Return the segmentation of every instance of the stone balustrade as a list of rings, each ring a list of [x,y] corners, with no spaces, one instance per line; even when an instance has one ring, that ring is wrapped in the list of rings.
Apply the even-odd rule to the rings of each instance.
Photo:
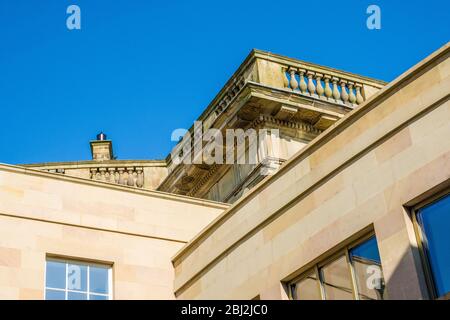
[[[300,97],[317,100],[333,107],[344,107],[346,113],[368,99],[379,90],[385,86],[385,82],[352,73],[331,68],[255,49],[249,55],[210,103],[198,120],[202,122],[202,128],[203,132],[212,127],[222,129],[233,114],[232,105],[243,107],[243,103],[248,97],[248,87],[270,90],[273,95],[273,106],[281,103],[290,101],[293,92]],[[191,137],[190,141],[182,141],[174,147],[172,154],[179,156],[180,160],[193,154],[196,131],[193,125],[188,133]],[[173,172],[178,166],[168,156],[167,161],[169,174]],[[258,108],[258,104],[254,104],[253,108]],[[187,143],[192,144],[185,149]]]
[[[135,187],[142,188],[144,185],[144,175],[142,167],[97,167],[90,169],[91,179],[96,180],[113,183]]]
[[[353,106],[361,104],[366,100],[362,92],[363,84],[345,77],[337,77],[325,72],[323,73],[301,68],[289,67],[283,67],[284,83],[284,87],[301,94],[328,101],[334,103],[341,103],[347,105]]]
[[[112,160],[108,161],[91,161],[69,162],[30,164],[26,164],[21,166],[46,171],[51,173],[62,174],[69,176],[117,184],[125,186],[148,189],[155,189],[167,175],[167,169],[165,160]]]

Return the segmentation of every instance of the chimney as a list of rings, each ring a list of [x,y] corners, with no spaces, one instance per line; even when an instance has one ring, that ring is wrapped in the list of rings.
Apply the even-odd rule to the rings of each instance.
[[[112,160],[113,158],[112,142],[111,140],[107,140],[107,136],[103,132],[99,132],[101,133],[97,134],[96,140],[90,141],[92,160],[99,161]]]

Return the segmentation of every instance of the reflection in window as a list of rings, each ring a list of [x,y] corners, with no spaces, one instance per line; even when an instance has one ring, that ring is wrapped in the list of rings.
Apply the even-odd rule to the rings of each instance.
[[[321,298],[320,289],[320,285],[316,275],[313,270],[311,273],[297,282],[293,283],[291,288],[293,297],[293,299],[298,300],[320,300]]]
[[[355,275],[355,278],[360,300],[381,300],[385,299],[385,285],[381,266],[381,262],[375,237],[371,237],[370,239],[359,245],[349,250],[349,254]]]
[[[342,252],[337,254],[335,259],[320,263],[290,284],[291,295],[294,300],[317,300],[321,299],[332,300],[348,300],[356,298],[363,300],[380,300],[386,298],[385,287],[380,258],[375,236],[371,236],[353,246],[343,249]]]
[[[111,267],[106,265],[91,264],[80,262],[67,261],[56,259],[48,259],[46,262],[46,285],[45,296],[46,300],[107,300],[111,298],[112,291],[110,287],[111,273]]]
[[[325,266],[321,269],[322,275],[325,294],[325,298],[328,300],[349,300],[353,299],[353,295],[351,275],[347,261],[345,255]]]
[[[450,293],[450,206],[450,195],[444,197],[435,202],[418,210],[416,216],[421,230],[422,242],[425,254],[429,263],[437,297],[442,297]]]

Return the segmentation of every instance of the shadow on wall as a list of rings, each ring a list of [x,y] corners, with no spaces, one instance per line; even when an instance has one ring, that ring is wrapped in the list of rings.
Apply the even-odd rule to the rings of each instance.
[[[395,300],[423,300],[430,299],[430,297],[426,280],[420,251],[418,247],[413,245],[410,250],[403,252],[401,257],[393,271],[383,270],[386,284],[386,299]],[[385,276],[388,272],[389,276]]]

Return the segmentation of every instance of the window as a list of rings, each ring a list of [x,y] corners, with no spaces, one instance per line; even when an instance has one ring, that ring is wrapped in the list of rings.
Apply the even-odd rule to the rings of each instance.
[[[322,299],[331,300],[348,300],[352,299],[367,300],[380,300],[385,299],[385,288],[379,253],[375,236],[371,235],[362,239],[356,244],[338,252],[336,255],[318,264],[295,280],[290,285],[290,290],[291,298],[295,300],[318,300]]]
[[[315,271],[312,271],[293,285],[292,289],[292,293],[293,299],[298,300],[321,300],[320,284]]]
[[[433,202],[419,208],[414,216],[418,232],[422,255],[432,297],[437,298],[448,297],[450,292],[450,199],[450,193]]]
[[[80,262],[68,260],[54,259],[47,259],[46,264],[46,269],[45,300],[110,300],[112,297],[112,287],[111,266],[98,264]]]

